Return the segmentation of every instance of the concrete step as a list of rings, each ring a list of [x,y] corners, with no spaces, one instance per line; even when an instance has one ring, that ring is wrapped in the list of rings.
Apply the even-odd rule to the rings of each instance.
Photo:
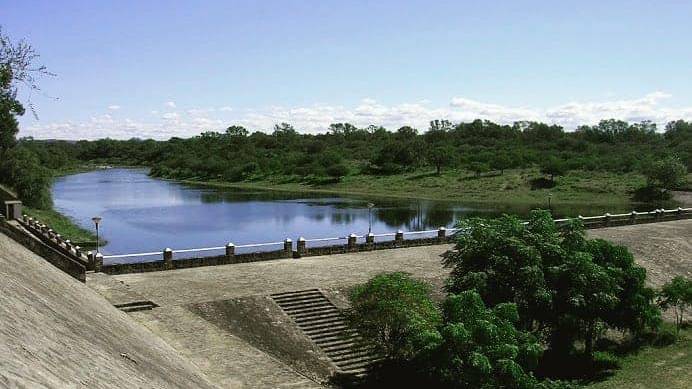
[[[270,297],[272,297],[272,299],[280,299],[288,297],[292,297],[304,295],[309,294],[323,294],[318,290],[320,289],[310,289],[306,290],[291,292],[286,292],[270,294]]]
[[[314,302],[305,303],[296,305],[288,306],[279,305],[282,309],[288,312],[293,313],[300,313],[307,310],[311,308],[315,308],[319,307],[330,308],[336,309],[331,303],[322,301],[316,301]]]
[[[366,374],[370,365],[382,358],[373,346],[365,344],[357,330],[351,328],[342,312],[317,289],[310,289],[301,291],[278,293],[270,295],[279,307],[293,320],[296,325],[331,361],[337,371],[355,378],[361,377]]]
[[[323,321],[330,320],[335,317],[343,318],[343,315],[338,311],[330,310],[330,311],[322,313],[295,314],[291,315],[295,322],[300,324],[307,323],[315,323]]]
[[[159,306],[151,301],[145,300],[147,301],[137,301],[125,303],[118,304],[114,304],[114,308],[115,307],[124,312],[134,312],[139,311],[150,310]]]

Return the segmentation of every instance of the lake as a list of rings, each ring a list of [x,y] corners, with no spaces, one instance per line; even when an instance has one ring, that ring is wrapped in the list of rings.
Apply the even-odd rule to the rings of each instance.
[[[109,242],[101,250],[105,255],[160,251],[167,247],[181,249],[222,246],[231,241],[237,245],[281,241],[285,239],[342,237],[352,233],[364,236],[371,225],[373,233],[435,229],[441,226],[452,227],[459,218],[471,216],[491,216],[503,213],[527,214],[532,206],[514,207],[497,204],[474,205],[448,201],[353,197],[317,194],[210,188],[183,184],[149,177],[146,169],[117,169],[99,170],[62,177],[55,181],[52,192],[56,210],[70,217],[85,229],[95,230],[91,218],[97,215],[103,217],[100,227],[101,237]],[[572,208],[556,205],[555,216],[591,215],[631,210],[593,207]],[[122,262],[142,260],[141,258],[124,258],[105,262]],[[371,211],[367,206],[369,202],[375,204]]]

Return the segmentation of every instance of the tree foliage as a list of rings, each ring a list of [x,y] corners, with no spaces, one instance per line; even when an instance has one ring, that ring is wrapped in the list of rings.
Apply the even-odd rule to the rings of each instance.
[[[554,353],[565,355],[573,352],[577,340],[585,343],[587,355],[591,353],[593,344],[608,327],[637,333],[648,327],[657,326],[660,314],[653,303],[654,291],[644,285],[646,271],[635,264],[632,255],[623,247],[613,245],[607,241],[586,239],[582,225],[576,220],[559,231],[548,212],[534,210],[527,225],[512,215],[493,220],[469,219],[462,222],[460,227],[465,233],[459,234],[455,249],[444,254],[444,264],[452,269],[446,288],[453,294],[469,290],[477,290],[490,307],[505,303],[517,304],[520,328],[542,337]]]
[[[692,280],[689,279],[682,276],[676,276],[662,287],[658,299],[658,303],[662,309],[673,309],[675,316],[676,330],[678,333],[684,322],[685,315],[685,311],[691,307],[692,307]]]
[[[370,340],[384,355],[393,360],[406,361],[412,359],[435,343],[438,337],[437,328],[441,321],[441,315],[437,307],[430,298],[430,289],[428,285],[422,282],[414,280],[404,273],[389,273],[376,276],[366,283],[355,287],[351,293],[350,298],[352,305],[349,315],[351,321],[364,337]]]

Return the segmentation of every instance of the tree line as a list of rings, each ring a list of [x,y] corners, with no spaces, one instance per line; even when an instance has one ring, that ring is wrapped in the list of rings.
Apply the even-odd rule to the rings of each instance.
[[[683,185],[686,172],[692,163],[692,123],[681,120],[668,123],[661,133],[653,122],[632,123],[611,119],[592,126],[580,126],[574,131],[565,131],[561,126],[535,122],[521,122],[505,125],[479,119],[469,123],[454,123],[444,120],[433,121],[424,133],[407,125],[393,132],[375,125],[362,128],[346,123],[332,124],[326,133],[306,134],[285,123],[275,126],[273,132],[250,131],[240,126],[230,126],[223,132],[209,131],[187,139],[175,137],[165,141],[133,139],[127,140],[102,139],[94,141],[52,141],[25,139],[19,140],[17,150],[22,160],[53,169],[62,169],[85,163],[100,163],[151,167],[152,176],[178,179],[213,180],[235,182],[280,176],[287,182],[323,183],[337,181],[350,174],[398,174],[428,167],[439,174],[446,169],[455,168],[469,170],[478,176],[491,171],[501,174],[507,169],[538,167],[552,179],[570,170],[605,171],[620,173],[639,172],[647,174],[652,185],[671,189]]]

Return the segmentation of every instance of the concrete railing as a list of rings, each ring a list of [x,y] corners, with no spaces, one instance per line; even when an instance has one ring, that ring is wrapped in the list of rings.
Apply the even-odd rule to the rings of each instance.
[[[49,240],[44,232],[38,231],[33,228],[36,226],[30,226],[24,223],[22,218],[16,219],[8,219],[4,216],[0,214],[0,231],[46,260],[48,262],[69,275],[82,282],[85,282],[87,266],[86,262],[77,258],[74,254],[67,254],[64,247],[57,245]]]
[[[19,224],[30,232],[44,243],[62,254],[67,256],[83,264],[89,270],[95,270],[96,266],[95,258],[95,253],[85,251],[78,245],[73,244],[70,240],[64,238],[47,225],[34,218],[24,214],[21,218],[16,219]]]
[[[401,231],[375,234],[371,233],[364,235],[351,234],[346,236],[319,238],[309,238],[299,237],[294,244],[291,239],[275,242],[241,245],[229,243],[224,246],[184,249],[166,249],[156,252],[108,255],[103,256],[99,261],[129,258],[151,259],[147,261],[128,263],[110,263],[99,266],[102,272],[114,274],[165,270],[276,259],[345,253],[448,243],[460,229],[440,227],[439,229],[419,231]],[[580,220],[588,229],[690,218],[692,214],[692,208],[679,208],[668,210],[659,209],[649,212],[633,212],[622,214],[607,214],[596,216],[556,219],[557,225],[563,225],[574,219]],[[180,258],[175,258],[175,254],[205,253],[215,251],[222,253],[217,255]],[[272,250],[262,250],[265,248],[276,248]]]

